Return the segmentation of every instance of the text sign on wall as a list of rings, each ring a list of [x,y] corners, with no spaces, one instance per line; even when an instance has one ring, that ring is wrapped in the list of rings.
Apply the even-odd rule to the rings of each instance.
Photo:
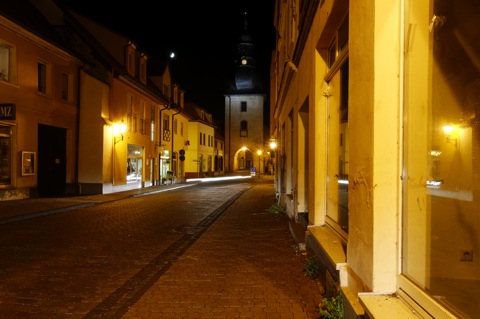
[[[16,111],[15,104],[9,103],[0,104],[0,120],[15,120],[16,118]]]

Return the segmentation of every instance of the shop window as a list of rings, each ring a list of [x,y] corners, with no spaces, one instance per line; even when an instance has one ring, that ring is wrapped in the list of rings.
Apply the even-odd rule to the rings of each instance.
[[[348,111],[349,95],[348,97],[349,75],[348,40],[348,13],[338,27],[330,46],[328,48],[327,63],[329,70],[325,78],[328,83],[328,89],[324,96],[328,99],[328,116],[327,167],[328,180],[327,188],[327,203],[326,222],[340,234],[346,241],[348,236],[348,224],[349,152]]]
[[[0,125],[0,186],[7,186],[12,184],[12,127],[5,125]]]
[[[477,116],[480,108],[480,71],[479,67],[480,33],[474,31],[479,28],[480,8],[477,0],[458,1],[432,0],[428,1],[410,1],[408,5],[406,27],[416,26],[414,34],[406,32],[408,46],[405,51],[404,146],[402,232],[401,275],[399,279],[399,292],[418,296],[415,301],[428,313],[445,313],[446,308],[452,315],[447,318],[476,318],[480,309],[480,235],[478,183],[480,170],[480,120]]]

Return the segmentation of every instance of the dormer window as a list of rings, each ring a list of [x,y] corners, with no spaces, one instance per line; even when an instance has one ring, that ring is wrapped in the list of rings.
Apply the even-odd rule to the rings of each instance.
[[[139,71],[138,69],[139,75],[138,73],[139,79],[143,84],[146,84],[147,74],[146,76],[147,70],[147,63],[148,57],[143,53],[141,53],[138,61],[138,65]]]
[[[127,71],[131,76],[135,76],[135,56],[136,46],[132,43],[131,42],[126,46],[125,57],[125,66],[127,70]]]

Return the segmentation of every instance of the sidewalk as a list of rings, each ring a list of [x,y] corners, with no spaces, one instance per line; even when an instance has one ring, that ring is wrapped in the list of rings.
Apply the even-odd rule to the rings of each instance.
[[[171,189],[183,187],[189,187],[196,183],[182,183],[180,184],[154,186],[150,187],[137,189],[114,193],[93,195],[65,197],[43,198],[33,198],[14,200],[0,201],[0,225],[21,220],[32,218],[36,216],[48,215],[66,211],[82,207],[86,207],[112,201],[164,191]]]
[[[319,318],[319,314],[316,310],[322,298],[322,288],[320,284],[305,275],[305,255],[295,250],[295,241],[289,229],[289,219],[284,215],[271,213],[267,211],[274,201],[273,179],[265,178],[253,179],[255,185],[240,196],[177,260],[172,261],[172,265],[146,290],[130,308],[126,309],[122,318],[140,319],[237,318]],[[28,218],[41,214],[50,214],[71,209],[75,207],[92,205],[133,196],[141,196],[147,193],[165,191],[172,188],[192,186],[191,182],[180,184],[158,186],[112,194],[85,196],[66,198],[45,198],[0,202],[0,224]]]

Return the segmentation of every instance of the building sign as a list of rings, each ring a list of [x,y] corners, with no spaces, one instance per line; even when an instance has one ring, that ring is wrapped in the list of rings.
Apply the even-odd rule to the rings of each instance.
[[[0,120],[15,120],[16,118],[16,111],[15,104],[9,103],[5,104],[0,104]]]

